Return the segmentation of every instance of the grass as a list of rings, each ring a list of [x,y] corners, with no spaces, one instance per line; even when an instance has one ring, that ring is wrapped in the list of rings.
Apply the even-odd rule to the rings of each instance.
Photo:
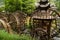
[[[20,35],[14,34],[10,34],[6,32],[4,31],[6,30],[0,30],[0,40],[32,40],[30,36],[28,35],[23,34],[19,36]]]

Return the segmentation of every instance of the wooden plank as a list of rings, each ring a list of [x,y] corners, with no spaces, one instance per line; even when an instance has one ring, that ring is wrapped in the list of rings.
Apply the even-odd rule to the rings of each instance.
[[[33,18],[38,19],[57,19],[55,17],[51,16],[46,16],[48,17],[44,16],[34,16],[31,18],[35,19]]]

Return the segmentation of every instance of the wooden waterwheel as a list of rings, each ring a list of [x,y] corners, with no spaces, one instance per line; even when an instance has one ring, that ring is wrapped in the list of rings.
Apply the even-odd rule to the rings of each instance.
[[[23,12],[19,11],[18,11],[16,12],[15,12],[11,14],[9,14],[9,19],[8,17],[9,21],[10,25],[11,25],[13,30],[14,30],[18,33],[21,34],[22,33],[24,29],[23,29],[25,25],[25,20],[26,16]]]
[[[3,12],[5,13],[0,13],[0,23],[4,24],[0,27],[4,26],[3,27],[9,32],[7,33],[11,33],[13,30],[13,33],[19,33],[19,34],[23,33],[25,25],[25,21],[26,17],[25,13],[24,13],[20,11],[16,11],[16,12],[11,13],[13,12],[5,12],[7,13]]]
[[[3,12],[1,12],[0,15],[0,27],[5,29],[8,33],[12,33],[12,30],[10,25],[8,21],[8,14],[7,14]]]
[[[32,22],[31,26],[32,24],[31,31],[32,37],[35,37],[39,40],[50,40],[52,36],[53,35],[54,35],[52,30],[55,29],[55,31],[57,27],[56,16],[57,15],[53,16],[52,13],[54,13],[54,12],[58,14],[59,17],[59,14],[54,10],[50,10],[47,12],[42,13],[39,11],[35,11],[32,16],[31,18],[33,19],[31,20]],[[52,27],[52,24],[54,24],[54,27]],[[50,14],[50,12],[51,12],[51,13]]]

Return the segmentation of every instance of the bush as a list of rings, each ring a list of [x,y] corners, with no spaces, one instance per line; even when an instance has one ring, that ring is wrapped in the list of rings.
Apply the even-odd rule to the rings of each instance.
[[[13,12],[19,10],[29,14],[30,13],[35,9],[34,3],[35,5],[35,0],[5,0],[5,10],[8,11]]]
[[[16,0],[5,0],[5,11],[10,11],[8,12],[12,11],[10,12],[16,11]]]

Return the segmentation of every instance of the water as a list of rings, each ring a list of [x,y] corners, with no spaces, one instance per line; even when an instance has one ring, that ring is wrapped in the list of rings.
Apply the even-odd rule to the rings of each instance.
[[[55,37],[52,39],[56,40],[60,40],[60,38],[59,37]]]

